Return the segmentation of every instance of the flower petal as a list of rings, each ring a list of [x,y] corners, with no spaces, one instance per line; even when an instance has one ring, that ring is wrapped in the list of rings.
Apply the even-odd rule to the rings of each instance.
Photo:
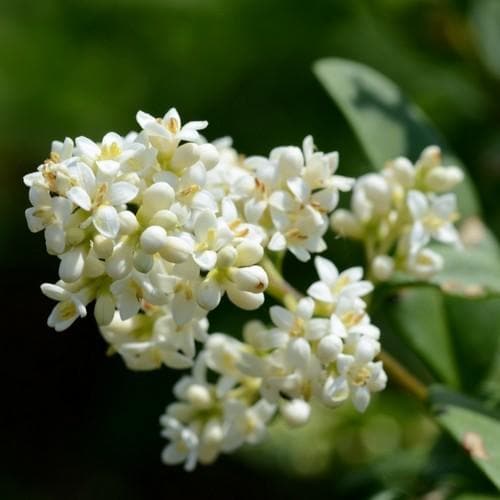
[[[112,205],[119,205],[127,203],[134,199],[139,191],[137,187],[132,184],[128,182],[120,181],[112,184],[110,188],[108,197],[109,201]]]
[[[93,218],[93,223],[96,228],[102,235],[112,239],[116,237],[119,231],[120,225],[118,214],[115,208],[111,206],[100,206],[96,212]]]
[[[338,276],[339,275],[337,267],[331,261],[320,256],[316,256],[314,263],[320,280],[330,286],[334,283]]]
[[[68,191],[66,195],[68,199],[69,199],[78,206],[87,211],[90,211],[92,203],[88,193],[82,187],[78,186],[74,186]]]

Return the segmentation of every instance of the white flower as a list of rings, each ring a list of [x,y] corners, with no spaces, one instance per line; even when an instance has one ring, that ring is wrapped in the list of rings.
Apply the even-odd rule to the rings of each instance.
[[[377,392],[384,389],[387,381],[387,377],[383,369],[381,362],[366,361],[356,355],[340,355],[337,364],[340,375],[336,378],[329,378],[325,384],[323,392],[323,400],[325,404],[335,406],[341,403],[350,397],[357,410],[361,412],[365,411],[370,401],[372,392]]]
[[[361,297],[366,295],[373,290],[373,285],[368,281],[361,280],[363,272],[361,267],[357,267],[351,268],[339,273],[335,265],[330,261],[318,255],[315,259],[315,266],[320,279],[309,287],[307,291],[308,295],[319,301],[329,304],[335,305],[341,296],[356,297]]]
[[[245,443],[256,444],[262,441],[267,432],[267,425],[275,413],[277,407],[262,399],[250,407],[241,401],[235,400],[229,400],[224,407],[225,424],[227,425],[227,430],[222,445],[222,449],[226,452],[231,452]]]
[[[136,117],[138,123],[148,136],[153,146],[162,152],[170,154],[174,151],[180,141],[197,141],[200,137],[198,130],[205,129],[208,123],[205,121],[197,121],[189,122],[182,126],[180,116],[175,108],[170,108],[163,117],[157,119],[150,115],[141,111],[138,112]]]
[[[59,196],[51,197],[48,190],[39,186],[34,186],[30,188],[30,200],[33,206],[25,211],[25,214],[29,229],[33,232],[38,232],[45,229],[45,237],[47,252],[58,255],[64,252],[66,245],[66,231],[73,208],[73,204],[69,199]]]
[[[188,472],[194,470],[198,457],[199,438],[195,432],[187,427],[183,426],[179,421],[174,418],[164,414],[160,419],[160,422],[164,428],[162,432],[162,436],[170,440],[170,444],[163,450],[161,458],[164,463],[169,465],[178,464],[185,462],[185,468]]]
[[[117,210],[135,198],[138,192],[138,188],[129,182],[117,180],[117,176],[119,168],[119,163],[111,160],[97,161],[97,175],[87,164],[80,162],[70,168],[71,175],[76,185],[67,191],[67,197],[75,204],[90,214],[88,220],[81,226],[85,227],[92,223],[102,235],[114,239],[118,234],[120,227],[120,221]]]
[[[460,245],[460,238],[458,232],[453,224],[457,220],[458,216],[456,201],[456,196],[452,193],[439,196],[430,195],[429,197],[418,191],[410,191],[408,194],[408,207],[414,222],[411,230],[410,239],[410,253],[414,253],[429,243],[432,238],[444,244],[449,244]]]
[[[429,279],[443,268],[444,264],[443,257],[429,248],[424,248],[419,250],[414,254],[409,254],[407,262],[407,270],[416,277],[420,279]]]
[[[70,291],[64,287],[62,281],[57,284],[44,283],[41,287],[42,292],[48,297],[59,302],[52,311],[47,322],[48,326],[52,327],[57,331],[62,331],[66,329],[79,317],[85,317],[87,313],[86,306],[92,299],[89,289],[83,289],[75,293]]]

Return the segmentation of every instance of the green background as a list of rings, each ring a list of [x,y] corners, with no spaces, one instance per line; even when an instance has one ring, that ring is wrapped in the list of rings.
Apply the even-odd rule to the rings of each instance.
[[[158,417],[168,403],[176,374],[166,370],[144,374],[128,373],[119,359],[105,357],[105,346],[90,318],[59,335],[44,326],[52,303],[39,292],[39,283],[56,279],[57,261],[46,254],[42,237],[28,232],[23,213],[29,202],[21,179],[47,157],[51,140],[84,135],[97,140],[110,129],[123,134],[136,127],[134,116],[138,108],[158,116],[174,105],[185,120],[208,119],[207,139],[231,135],[238,150],[247,154],[267,154],[274,145],[297,144],[310,132],[322,151],[339,150],[341,173],[354,175],[367,170],[368,163],[348,124],[312,74],[313,61],[332,56],[352,59],[372,66],[396,82],[406,94],[428,114],[466,165],[481,197],[485,219],[498,237],[500,230],[499,194],[500,172],[500,14],[497,1],[377,0],[366,1],[228,0],[132,0],[44,1],[0,0],[0,205],[2,281],[4,313],[0,370],[2,384],[0,498],[89,499],[189,498],[195,494],[219,498],[364,498],[407,498],[439,490],[446,498],[467,490],[489,493],[491,486],[458,452],[454,460],[440,458],[454,446],[436,436],[436,425],[420,414],[415,404],[390,386],[362,419],[350,409],[319,414],[307,429],[290,432],[278,425],[266,445],[221,460],[213,467],[201,467],[192,475],[161,465]],[[214,317],[214,327],[236,333],[245,316],[232,313]],[[309,266],[296,266],[290,259],[287,268],[293,277],[299,269],[304,284],[313,279]],[[339,243],[337,260],[342,266],[350,262],[349,249]],[[500,391],[493,382],[492,399]],[[470,380],[478,375],[471,366]]]

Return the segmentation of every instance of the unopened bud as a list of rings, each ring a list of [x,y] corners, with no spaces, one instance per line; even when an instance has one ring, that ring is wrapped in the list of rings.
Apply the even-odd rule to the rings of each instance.
[[[214,309],[219,305],[221,298],[221,292],[220,288],[218,284],[214,279],[207,278],[199,285],[197,292],[197,301],[200,306],[205,310],[210,311]]]
[[[403,157],[398,157],[391,163],[392,171],[396,179],[402,186],[406,188],[410,188],[413,186],[415,179],[415,169],[412,163],[407,158]]]
[[[459,168],[454,166],[448,167],[438,166],[429,171],[429,172],[425,178],[425,184],[427,188],[435,192],[443,192],[451,190],[464,179],[463,171]]]
[[[226,268],[230,267],[235,261],[237,255],[237,251],[233,246],[229,245],[224,247],[218,252],[217,257],[217,267]]]
[[[359,183],[359,189],[363,190],[365,195],[372,205],[376,214],[381,214],[387,212],[389,209],[391,201],[391,192],[390,187],[386,179],[381,174],[368,174],[360,178]]]
[[[110,324],[114,316],[115,310],[115,302],[112,296],[108,291],[99,295],[96,300],[94,308],[94,315],[98,325],[101,326],[105,326]]]
[[[209,170],[216,166],[219,161],[219,153],[215,146],[211,144],[207,143],[205,144],[201,144],[199,147],[200,158],[207,170]]]
[[[173,229],[178,223],[178,218],[175,213],[167,209],[156,212],[155,214],[150,220],[150,224],[153,225],[160,226],[167,230]]]
[[[358,239],[362,238],[363,232],[362,226],[354,214],[347,210],[343,209],[339,209],[333,213],[330,219],[332,229],[342,236],[351,238]]]
[[[189,167],[198,161],[200,157],[199,146],[194,143],[185,143],[177,148],[172,158],[171,163],[172,168],[176,171],[181,171]]]
[[[255,293],[263,292],[268,287],[268,276],[262,267],[258,266],[248,266],[250,267],[238,268],[232,268],[230,274],[232,280],[239,290]]]
[[[167,236],[166,232],[164,228],[159,226],[151,226],[146,228],[141,235],[140,240],[141,246],[144,251],[149,254],[153,254],[157,252],[165,245],[167,240]]]
[[[84,240],[85,236],[85,232],[81,229],[77,227],[71,227],[67,230],[66,235],[66,240],[69,246],[76,246],[78,245]]]
[[[152,269],[154,262],[154,257],[151,255],[139,250],[135,253],[134,258],[134,268],[138,271],[142,273],[148,273]]]
[[[114,247],[114,243],[112,239],[104,237],[103,235],[97,234],[93,240],[93,249],[96,255],[100,259],[107,259],[112,255]]]
[[[390,257],[386,255],[379,255],[374,258],[372,264],[372,272],[374,277],[379,281],[386,281],[391,278],[394,271],[394,260]]]
[[[228,297],[234,304],[242,309],[247,310],[254,310],[259,308],[263,303],[265,298],[263,293],[254,293],[246,291],[242,291],[231,285],[227,290]]]
[[[331,334],[322,338],[319,343],[317,349],[317,354],[318,358],[322,363],[327,364],[331,363],[335,361],[342,350],[343,346],[342,340],[337,335]]]
[[[175,193],[172,187],[167,182],[157,182],[145,190],[143,194],[143,203],[140,210],[142,218],[151,218],[157,211],[169,208],[175,197]]]
[[[186,394],[186,399],[194,406],[199,409],[206,409],[210,407],[212,403],[212,399],[209,390],[205,386],[198,384],[193,384],[187,389]]]
[[[130,211],[123,211],[119,212],[120,226],[120,234],[127,235],[133,234],[135,232],[139,229],[139,224],[136,218],[135,214]]]
[[[159,250],[160,255],[169,262],[176,263],[181,263],[185,261],[192,253],[192,249],[191,245],[181,238],[171,236],[166,238],[165,242]]]
[[[295,399],[291,401],[283,401],[280,406],[280,412],[282,416],[289,426],[294,427],[299,427],[305,425],[308,421],[310,417],[311,411],[310,405],[305,401],[301,399]]]
[[[234,264],[239,267],[251,266],[260,262],[264,254],[264,251],[262,245],[255,241],[248,240],[244,240],[236,247],[237,255]]]

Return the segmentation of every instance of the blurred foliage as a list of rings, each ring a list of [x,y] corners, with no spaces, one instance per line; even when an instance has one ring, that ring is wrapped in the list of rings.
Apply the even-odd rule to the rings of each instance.
[[[133,116],[139,108],[157,115],[174,105],[185,119],[209,119],[208,139],[230,134],[241,152],[264,154],[277,144],[297,144],[310,132],[322,150],[340,150],[342,174],[357,175],[372,168],[373,148],[362,149],[348,123],[318,83],[311,70],[314,60],[336,56],[364,63],[391,79],[432,120],[451,149],[466,165],[481,202],[483,216],[494,234],[500,236],[500,137],[499,2],[495,0],[316,0],[308,3],[298,0],[1,0],[0,5],[0,187],[2,271],[7,317],[3,335],[2,393],[6,402],[0,416],[2,459],[0,478],[0,498],[33,498],[130,499],[206,495],[221,498],[423,498],[498,499],[491,484],[454,440],[440,434],[421,408],[391,385],[362,418],[350,409],[319,414],[304,430],[288,430],[277,423],[268,442],[188,476],[183,470],[161,466],[157,418],[169,400],[175,375],[167,371],[141,374],[129,373],[118,359],[106,359],[104,346],[90,318],[61,336],[43,326],[51,304],[39,294],[38,284],[54,275],[56,263],[45,255],[42,239],[28,233],[22,213],[28,202],[20,176],[36,167],[48,154],[51,139],[82,135],[97,139],[110,129],[123,134],[136,127]],[[425,381],[450,382],[472,396],[484,398],[490,410],[500,407],[499,298],[491,297],[471,301],[458,297],[441,299],[406,290],[381,295],[376,317],[384,333],[384,345]],[[237,335],[245,316],[233,309],[212,318],[214,327]],[[342,268],[354,262],[360,251],[347,242],[332,241],[336,261]],[[297,287],[310,282],[311,268],[287,259],[285,265]],[[379,124],[380,144],[392,155],[396,143],[390,129]],[[446,422],[452,435],[459,427],[454,416],[464,411],[459,404]],[[401,327],[417,308],[421,314],[406,332]],[[421,146],[412,134],[407,145],[415,151]],[[430,326],[430,314],[442,318]]]

